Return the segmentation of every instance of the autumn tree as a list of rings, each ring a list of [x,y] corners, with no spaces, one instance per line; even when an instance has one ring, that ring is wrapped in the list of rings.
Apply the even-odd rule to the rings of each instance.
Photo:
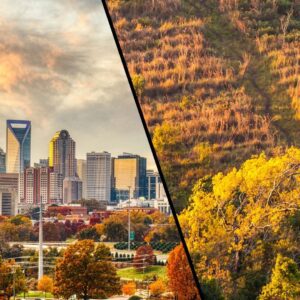
[[[152,282],[149,286],[149,288],[151,295],[156,297],[159,296],[165,292],[166,292],[166,285],[164,281],[160,279],[155,280],[157,281]]]
[[[50,293],[53,291],[53,279],[50,277],[46,275],[45,275],[40,279],[38,280],[38,284],[37,286],[38,290],[44,292],[46,298],[46,294],[47,292]]]
[[[299,268],[295,261],[287,257],[283,257],[280,253],[277,257],[274,269],[273,269],[270,281],[267,285],[263,287],[259,300],[280,299],[297,299],[300,295],[300,273]]]
[[[134,74],[132,78],[133,85],[136,93],[139,98],[140,101],[142,101],[142,96],[144,92],[145,86],[145,78],[140,74]]]
[[[200,299],[199,295],[191,269],[187,259],[186,254],[182,245],[179,245],[170,252],[167,265],[167,271],[169,282],[169,287],[179,299],[184,299],[189,300],[196,299]]]
[[[122,287],[122,292],[125,296],[126,295],[130,296],[135,294],[136,290],[136,283],[134,282],[127,282],[129,283],[125,283]]]
[[[0,258],[0,290],[3,290],[5,294],[9,297],[11,297],[15,291],[16,294],[21,292],[26,291],[26,283],[25,276],[20,266],[16,264],[14,260],[12,260],[2,261]]]
[[[235,298],[258,297],[267,280],[277,255],[283,251],[288,258],[298,257],[300,253],[298,234],[300,221],[298,216],[300,207],[299,195],[300,191],[300,149],[291,148],[270,158],[263,153],[248,160],[238,169],[233,169],[226,174],[220,173],[208,179],[200,180],[195,187],[189,208],[186,209],[180,217],[180,221],[187,238],[189,248],[192,254],[198,253],[196,263],[200,281],[206,282],[213,277],[225,296]]]
[[[155,260],[155,256],[152,247],[148,245],[142,245],[144,246],[140,246],[136,251],[136,253],[133,262],[136,269],[140,270],[150,265],[153,265]]]
[[[103,244],[96,245],[93,240],[83,240],[71,245],[66,249],[62,258],[58,259],[55,270],[54,289],[55,294],[62,297],[67,298],[75,294],[78,298],[82,298],[86,300],[90,298],[107,298],[120,292],[120,281],[118,276],[117,278],[116,270],[111,261],[111,254],[109,249]]]

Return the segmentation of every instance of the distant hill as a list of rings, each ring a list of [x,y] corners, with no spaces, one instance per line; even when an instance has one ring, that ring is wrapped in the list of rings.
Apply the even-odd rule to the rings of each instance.
[[[300,146],[300,17],[300,2],[286,0],[262,1],[222,0],[218,1],[168,0],[108,1],[116,30],[150,131],[175,205],[179,211],[186,206],[193,185],[200,177],[213,175],[220,171],[225,171],[235,166],[240,166],[243,161],[263,150],[268,154],[279,152],[288,145]]]

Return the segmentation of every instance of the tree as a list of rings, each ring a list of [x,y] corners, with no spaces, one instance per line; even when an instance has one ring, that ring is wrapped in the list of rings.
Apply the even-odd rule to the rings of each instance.
[[[0,290],[3,290],[5,294],[9,297],[13,296],[14,290],[15,287],[15,292],[16,294],[20,292],[26,291],[26,282],[24,274],[22,271],[20,266],[16,264],[14,260],[4,261],[0,260]]]
[[[284,257],[280,254],[278,254],[275,265],[274,269],[273,269],[270,282],[265,286],[264,286],[258,300],[284,299],[297,299],[300,295],[300,272],[298,267],[294,260],[287,257]]]
[[[88,199],[83,199],[78,202],[83,206],[87,208],[87,212],[90,213],[88,212],[93,212],[95,210],[99,210],[103,207],[101,207],[101,203],[95,199],[91,199],[87,200]]]
[[[136,269],[140,270],[150,265],[153,265],[155,260],[155,256],[152,247],[148,245],[143,245],[145,246],[140,246],[136,251],[136,253],[133,262]]]
[[[114,216],[109,218],[103,222],[104,228],[104,232],[106,236],[108,241],[126,241],[127,237],[127,229],[123,222]]]
[[[50,277],[45,275],[40,279],[39,279],[37,287],[39,291],[43,291],[46,298],[46,292],[51,293],[53,290],[53,279]]]
[[[77,233],[77,237],[79,240],[90,239],[91,239],[95,241],[99,241],[99,236],[97,231],[95,227],[91,226],[86,228],[85,228]]]
[[[138,74],[134,74],[132,78],[133,85],[136,93],[139,98],[140,101],[142,101],[142,96],[144,92],[145,86],[145,79],[142,75]]]
[[[134,282],[129,282],[125,284],[122,287],[122,293],[129,296],[134,295],[136,291],[136,283]]]
[[[200,299],[198,290],[197,289],[193,275],[191,271],[190,266],[187,259],[186,254],[182,245],[179,245],[172,250],[169,255],[167,267],[167,271],[169,282],[169,286],[172,291],[177,295],[179,299],[184,299],[189,300],[196,299]]]
[[[212,277],[216,280],[215,284],[222,290],[225,298],[254,298],[259,296],[268,279],[268,274],[272,273],[272,263],[280,252],[291,258],[298,257],[300,248],[298,236],[300,220],[297,216],[300,208],[299,196],[300,192],[300,150],[292,147],[281,152],[270,158],[264,153],[245,161],[239,169],[234,168],[226,174],[219,173],[209,179],[200,180],[194,188],[189,207],[180,215],[180,220],[183,230],[186,234],[188,245],[192,255],[198,254],[195,259],[200,280],[206,282]]]
[[[157,280],[149,285],[149,288],[151,295],[156,297],[161,295],[162,294],[166,291],[166,284],[160,279]],[[179,299],[181,299],[180,297]]]
[[[71,245],[66,249],[62,258],[58,259],[55,270],[54,289],[55,294],[62,297],[67,298],[75,294],[78,298],[89,299],[90,297],[95,298],[107,298],[120,292],[120,281],[118,276],[117,278],[116,270],[111,261],[111,257],[110,250],[103,244],[96,245],[93,240],[83,240]]]

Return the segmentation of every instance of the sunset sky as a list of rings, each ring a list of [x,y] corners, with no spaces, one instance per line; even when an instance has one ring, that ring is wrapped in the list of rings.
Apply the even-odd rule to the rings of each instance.
[[[91,0],[64,0],[15,1],[1,0],[0,6],[0,147],[6,150],[6,142],[5,123],[7,119],[27,119],[32,121],[32,163],[48,156],[48,142],[57,130],[67,129],[77,144],[77,158],[83,158],[88,151],[110,151],[114,156],[124,151],[136,153],[147,157],[151,168],[155,166],[152,156],[118,53],[101,1]]]

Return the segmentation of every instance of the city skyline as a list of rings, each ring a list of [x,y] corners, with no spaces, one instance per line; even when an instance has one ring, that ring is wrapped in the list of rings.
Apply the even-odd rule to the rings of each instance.
[[[31,163],[38,162],[40,158],[48,158],[48,144],[52,136],[59,130],[66,129],[78,143],[77,152],[77,159],[85,159],[88,152],[95,151],[108,151],[114,156],[124,152],[136,153],[147,158],[150,168],[157,169],[133,98],[101,3],[94,1],[71,1],[63,2],[46,0],[38,3],[27,1],[13,8],[9,1],[1,1],[0,8],[3,12],[1,20],[0,55],[0,147],[6,152],[5,132],[7,119],[30,120],[32,125]]]

